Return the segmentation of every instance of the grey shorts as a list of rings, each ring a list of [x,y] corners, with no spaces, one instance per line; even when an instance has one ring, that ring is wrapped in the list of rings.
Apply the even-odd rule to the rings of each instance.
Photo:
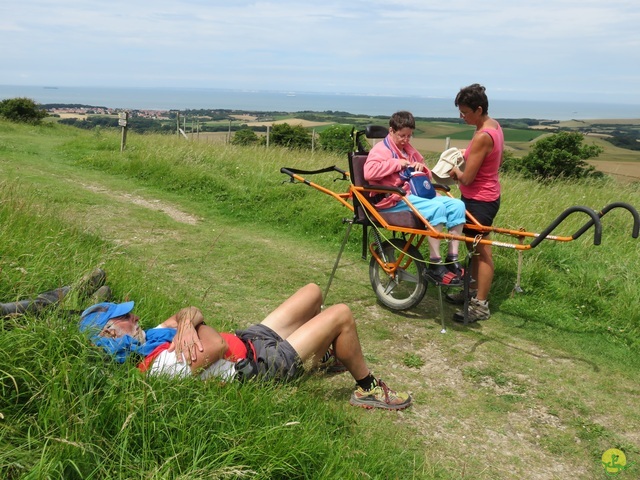
[[[262,379],[271,380],[292,380],[300,376],[304,372],[301,360],[298,354],[288,341],[284,340],[274,331],[270,328],[259,323],[244,330],[239,330],[235,332],[239,338],[246,342],[251,342],[255,350],[258,372]]]

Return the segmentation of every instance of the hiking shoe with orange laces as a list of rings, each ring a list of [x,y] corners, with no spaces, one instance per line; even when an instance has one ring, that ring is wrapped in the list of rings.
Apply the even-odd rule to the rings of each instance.
[[[377,408],[389,410],[402,410],[408,408],[412,403],[412,398],[408,393],[391,390],[381,379],[376,379],[375,386],[368,391],[358,387],[353,393],[350,400],[351,405],[369,409]]]

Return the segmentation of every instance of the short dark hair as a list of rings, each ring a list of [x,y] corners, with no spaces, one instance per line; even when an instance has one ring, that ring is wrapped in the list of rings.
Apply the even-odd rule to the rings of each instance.
[[[398,111],[392,115],[389,121],[389,125],[394,131],[398,131],[404,128],[409,128],[415,131],[415,120],[413,116],[410,112],[406,111]]]
[[[461,105],[469,107],[474,111],[479,107],[482,107],[483,113],[488,115],[488,110],[489,104],[487,96],[485,92],[485,87],[477,83],[461,88],[455,99],[455,106],[457,107]]]

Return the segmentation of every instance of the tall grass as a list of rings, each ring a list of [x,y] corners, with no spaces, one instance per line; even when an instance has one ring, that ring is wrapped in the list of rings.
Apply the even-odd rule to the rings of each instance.
[[[304,169],[333,165],[348,171],[347,158],[323,153],[314,155],[305,151],[294,151],[281,148],[245,147],[178,142],[174,137],[160,136],[135,137],[129,142],[125,155],[102,148],[106,145],[113,145],[114,137],[104,133],[96,138],[79,138],[61,147],[80,165],[93,168],[113,174],[137,179],[145,184],[181,194],[204,205],[212,211],[243,223],[254,222],[271,225],[320,238],[340,236],[343,230],[341,218],[351,216],[350,212],[335,201],[320,197],[318,191],[282,183],[290,178],[278,172],[282,166]],[[338,191],[346,191],[348,183],[336,179],[340,175],[326,174],[319,179]]]
[[[188,380],[181,382],[141,376],[131,362],[127,368],[116,368],[102,353],[93,349],[76,327],[77,316],[68,316],[67,309],[79,307],[65,303],[59,309],[47,310],[43,315],[2,319],[0,326],[0,477],[9,479],[26,478],[116,478],[359,478],[366,473],[376,477],[394,476],[396,472],[412,473],[422,460],[412,452],[411,443],[397,437],[401,432],[391,432],[385,438],[356,433],[357,418],[352,409],[329,408],[318,379],[291,386],[275,385],[257,386]],[[0,185],[1,238],[3,248],[1,285],[4,298],[19,298],[65,283],[70,278],[77,278],[87,268],[108,257],[117,291],[137,290],[142,271],[134,268],[102,240],[64,223],[55,209],[48,210],[39,204],[37,195],[26,186]],[[161,294],[147,287],[145,294],[156,305],[162,304]]]
[[[504,300],[500,306],[501,311],[515,315],[523,322],[533,322],[540,326],[547,325],[563,331],[581,334],[598,334],[604,341],[625,344],[636,351],[640,348],[640,315],[635,307],[639,299],[640,242],[632,237],[633,217],[627,210],[616,208],[602,217],[602,236],[600,245],[596,245],[593,227],[578,239],[567,243],[548,240],[523,255],[523,272],[522,285],[526,293],[509,298],[509,286],[500,281],[508,271],[513,271],[515,255],[497,249],[498,287]],[[622,201],[638,208],[640,204],[640,192],[637,184],[623,186],[611,180],[586,180],[572,183],[560,182],[541,184],[508,176],[504,181],[503,206],[496,223],[516,229],[523,226],[539,231],[545,228],[567,208],[573,206],[585,206],[598,211],[610,203]],[[570,236],[591,218],[584,213],[574,213],[558,226],[553,234]]]
[[[302,235],[337,244],[341,241],[344,227],[340,219],[350,216],[350,212],[336,201],[310,187],[281,183],[289,178],[279,173],[280,167],[285,166],[310,170],[335,164],[348,171],[346,158],[280,149],[248,148],[180,142],[166,137],[137,137],[125,155],[105,151],[86,138],[75,139],[63,148],[83,152],[74,159],[78,164],[138,179],[143,182],[165,190],[182,192],[216,212],[242,222],[249,222],[285,229],[293,235]],[[627,210],[615,209],[602,218],[602,245],[594,246],[593,228],[573,242],[560,243],[549,240],[523,255],[522,287],[526,293],[509,298],[517,269],[517,255],[511,250],[495,248],[497,276],[492,299],[497,308],[535,324],[548,325],[572,332],[600,334],[606,341],[621,342],[636,350],[640,347],[640,315],[635,308],[639,297],[640,243],[631,237],[633,219]],[[637,184],[621,185],[610,179],[567,182],[538,183],[513,176],[504,176],[502,206],[495,225],[509,228],[540,232],[548,226],[567,208],[577,205],[585,206],[598,211],[610,203],[623,201],[640,208],[640,190]],[[558,226],[553,235],[570,236],[591,218],[585,214],[574,213]],[[346,187],[334,173],[308,177],[313,181],[335,191],[342,192]],[[360,245],[355,239],[348,246],[355,252]],[[113,138],[104,137],[101,142],[113,144]],[[506,236],[497,240],[514,241]]]
[[[18,299],[39,292],[67,285],[70,278],[77,278],[77,272],[87,270],[100,263],[108,253],[110,247],[96,236],[81,236],[79,230],[62,219],[65,211],[40,205],[35,200],[40,194],[36,191],[29,197],[15,184],[1,182],[2,202],[0,210],[0,237],[2,241],[2,263],[0,267],[0,297],[4,302]]]
[[[0,321],[0,478],[460,478],[459,472],[429,458],[444,458],[446,453],[425,455],[421,438],[411,435],[411,421],[400,423],[383,411],[365,415],[345,405],[351,388],[333,391],[324,379],[313,377],[299,384],[256,386],[193,381],[177,382],[139,376],[132,362],[121,369],[89,346],[65,311],[80,306],[66,304],[39,317],[28,316]],[[9,169],[33,159],[82,172],[103,173],[106,178],[134,179],[141,187],[168,192],[200,213],[242,226],[249,236],[271,231],[322,248],[340,245],[345,231],[341,219],[352,215],[336,201],[308,186],[289,184],[279,170],[282,165],[309,170],[335,164],[347,170],[346,159],[318,153],[188,143],[171,137],[130,135],[125,153],[119,153],[119,134],[107,131],[83,132],[52,126],[34,130],[0,122],[0,162]],[[602,246],[594,246],[591,231],[569,244],[547,241],[523,254],[522,294],[512,294],[519,256],[513,250],[495,248],[496,278],[490,301],[497,321],[526,338],[572,352],[587,351],[592,361],[621,365],[637,372],[640,322],[637,311],[640,263],[638,240],[631,239],[631,218],[625,211],[612,211],[603,218]],[[145,263],[135,264],[126,254],[126,249],[69,221],[64,199],[27,180],[0,184],[0,294],[5,302],[65,284],[102,262],[107,262],[115,292],[146,298],[144,310],[157,316],[180,306],[175,291],[186,287],[168,282],[153,289]],[[640,207],[638,185],[621,186],[610,181],[540,184],[515,177],[504,177],[503,204],[496,225],[540,231],[569,206],[580,204],[597,209],[619,199]],[[588,218],[574,214],[554,234],[571,236]],[[312,179],[338,192],[347,188],[334,175],[325,174]],[[275,287],[257,282],[247,287],[246,308],[254,296]],[[264,268],[274,270],[273,283],[282,282],[286,274],[276,261]],[[255,258],[255,242],[233,246],[245,250],[247,262]],[[355,258],[361,249],[357,230],[348,247]],[[28,144],[33,132],[44,139]],[[205,235],[194,228],[192,235]]]

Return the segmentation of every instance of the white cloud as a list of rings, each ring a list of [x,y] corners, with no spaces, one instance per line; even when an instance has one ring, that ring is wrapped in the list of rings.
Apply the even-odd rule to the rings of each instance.
[[[450,95],[463,85],[479,81],[496,94],[545,98],[592,95],[591,100],[640,102],[639,82],[640,10],[635,1],[556,0],[525,1],[497,0],[489,3],[466,0],[436,4],[425,0],[351,1],[328,0],[320,4],[290,1],[171,1],[25,0],[0,7],[0,43],[12,47],[0,49],[0,85],[27,81],[33,84],[169,86],[182,81],[192,86],[319,91],[330,90],[383,94]]]

